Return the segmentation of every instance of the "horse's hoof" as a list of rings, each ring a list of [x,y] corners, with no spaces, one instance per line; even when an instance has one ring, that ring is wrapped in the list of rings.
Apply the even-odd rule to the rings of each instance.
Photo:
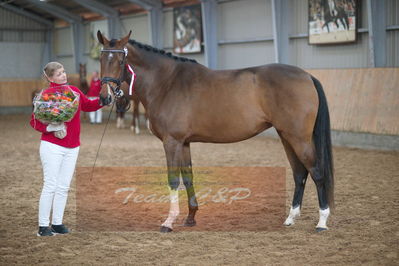
[[[328,228],[316,227],[316,231],[319,232],[325,231],[329,229]]]
[[[184,226],[187,227],[192,227],[196,225],[196,221],[194,220],[190,220],[186,219],[184,223]]]
[[[294,220],[289,218],[287,218],[283,224],[286,226],[289,226],[294,225]]]
[[[168,233],[174,231],[170,228],[165,226],[161,226],[160,231],[162,233]]]

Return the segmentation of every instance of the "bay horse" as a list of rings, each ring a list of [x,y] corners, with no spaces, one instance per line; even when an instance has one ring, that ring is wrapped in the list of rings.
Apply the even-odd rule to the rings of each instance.
[[[80,85],[79,83],[79,88],[85,95],[87,94],[89,90],[89,86],[87,80],[87,73],[86,64],[79,63],[79,79]]]
[[[317,231],[327,230],[327,220],[334,203],[334,182],[329,113],[326,99],[321,83],[314,77],[300,68],[281,64],[272,64],[235,70],[211,70],[193,60],[175,56],[162,50],[130,40],[131,31],[124,38],[108,40],[99,30],[96,35],[103,48],[100,59],[102,84],[100,95],[101,105],[111,105],[122,81],[131,82],[132,75],[126,70],[126,63],[133,67],[136,76],[134,87],[147,112],[153,134],[162,141],[166,156],[170,197],[170,208],[168,216],[160,228],[160,232],[171,232],[175,221],[179,214],[178,191],[181,176],[187,192],[189,213],[184,222],[185,226],[196,226],[195,216],[198,206],[193,183],[193,176],[190,149],[190,142],[223,143],[238,142],[252,137],[271,127],[276,129],[280,137],[293,172],[295,187],[292,205],[284,224],[288,226],[293,224],[299,215],[306,181],[309,172],[316,186],[319,206],[319,221],[316,227]]]

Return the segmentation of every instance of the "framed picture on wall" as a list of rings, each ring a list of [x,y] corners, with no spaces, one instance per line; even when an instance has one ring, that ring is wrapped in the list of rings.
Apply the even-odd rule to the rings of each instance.
[[[356,42],[357,20],[357,0],[309,0],[308,3],[309,10],[308,17],[308,28],[309,44],[325,44]]]
[[[183,54],[193,53],[197,53],[201,52],[202,36],[201,4],[195,5],[176,8],[175,7],[173,12],[174,16],[173,18],[174,24],[173,36],[174,45],[174,53]]]

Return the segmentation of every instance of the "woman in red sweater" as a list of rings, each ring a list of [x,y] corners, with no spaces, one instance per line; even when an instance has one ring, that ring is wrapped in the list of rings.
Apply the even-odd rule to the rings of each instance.
[[[32,115],[30,123],[33,128],[42,133],[40,148],[40,156],[43,168],[44,182],[39,204],[39,227],[38,236],[51,236],[55,234],[65,234],[69,232],[67,228],[62,222],[70,184],[74,173],[80,145],[80,111],[90,112],[95,111],[101,108],[98,98],[91,100],[86,97],[78,88],[67,84],[67,78],[63,65],[57,62],[50,62],[45,67],[43,71],[45,76],[49,82],[49,89],[64,86],[69,86],[69,88],[80,95],[78,110],[71,121],[55,125],[51,124],[47,125],[42,123]],[[52,208],[52,222],[50,228],[50,214]]]

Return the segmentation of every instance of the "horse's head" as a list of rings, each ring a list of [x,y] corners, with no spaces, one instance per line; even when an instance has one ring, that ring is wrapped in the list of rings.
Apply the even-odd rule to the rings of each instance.
[[[97,33],[98,40],[103,46],[101,53],[100,61],[101,67],[101,79],[102,87],[100,93],[100,100],[103,105],[107,105],[111,104],[113,100],[113,96],[119,96],[121,93],[120,86],[124,79],[126,69],[125,67],[127,55],[127,50],[126,45],[128,42],[131,34],[131,30],[126,36],[119,40],[114,39],[110,40],[106,39],[99,30]]]

